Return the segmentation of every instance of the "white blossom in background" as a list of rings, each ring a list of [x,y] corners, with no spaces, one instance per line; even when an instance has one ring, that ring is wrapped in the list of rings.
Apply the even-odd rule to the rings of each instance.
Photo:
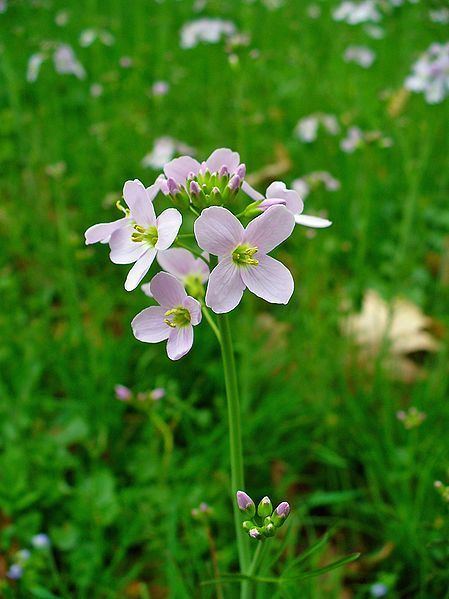
[[[63,27],[67,25],[69,21],[70,17],[70,13],[69,12],[65,10],[60,10],[55,16],[55,24],[60,27]]]
[[[131,57],[127,56],[122,56],[119,60],[119,64],[121,68],[131,68],[133,65],[133,60]]]
[[[319,4],[311,3],[307,8],[307,16],[312,19],[317,19],[321,16],[322,12],[321,6]]]
[[[102,84],[98,83],[93,83],[90,87],[90,95],[95,98],[100,97],[103,93],[104,89]]]
[[[268,9],[270,10],[274,10],[278,9],[284,5],[284,0],[262,0],[262,4]]]
[[[381,20],[382,16],[379,10],[378,3],[374,0],[364,0],[361,2],[354,2],[349,0],[345,0],[333,11],[332,15],[334,20],[339,21],[343,21],[351,25],[355,25],[368,22],[377,22]]]
[[[364,30],[367,35],[373,39],[381,39],[385,37],[385,30],[379,25],[372,24],[368,24],[364,26]]]
[[[163,96],[167,94],[170,88],[170,84],[166,81],[160,80],[154,82],[151,88],[152,95],[155,96]]]
[[[374,63],[376,56],[375,52],[369,48],[365,46],[349,46],[345,51],[343,56],[344,60],[348,63],[352,62],[364,68],[369,68]]]
[[[370,144],[376,144],[380,148],[388,148],[393,145],[393,141],[390,137],[384,136],[382,132],[376,130],[364,132],[357,126],[354,126],[349,128],[346,134],[346,137],[340,140],[340,149],[346,153],[352,153],[363,146]]]
[[[141,162],[142,167],[157,169],[162,168],[167,162],[171,161],[176,154],[195,154],[195,150],[186,144],[168,136],[164,136],[155,140],[153,148],[151,152],[144,156]]]
[[[328,191],[334,192],[339,190],[342,184],[329,173],[325,171],[314,171],[294,180],[292,183],[292,188],[304,199],[314,190],[322,186]]]
[[[429,17],[432,22],[442,24],[448,24],[449,22],[449,8],[443,7],[443,8],[432,10],[429,11]]]
[[[185,23],[182,28],[180,34],[181,37],[180,42],[181,47],[185,49],[196,47],[199,43],[217,43],[223,38],[228,38],[236,34],[237,30],[235,24],[228,20],[204,17],[196,20]]]
[[[5,13],[8,7],[7,4],[7,0],[0,0],[0,14],[3,13]]]
[[[71,46],[67,44],[59,44],[56,49],[53,56],[53,59],[56,72],[60,74],[73,74],[79,79],[84,79],[86,75],[84,67],[78,60]]]
[[[86,29],[81,32],[79,39],[79,43],[81,47],[89,47],[97,40],[107,46],[111,46],[114,44],[115,40],[114,36],[110,32],[106,30]]]
[[[412,72],[405,82],[405,88],[415,92],[421,92],[424,94],[426,101],[430,104],[440,103],[449,93],[449,42],[445,44],[433,43],[412,67]]]
[[[328,133],[332,135],[338,135],[340,128],[337,118],[333,114],[314,113],[299,120],[294,130],[295,135],[304,143],[313,143],[317,138],[320,127]]]
[[[28,61],[26,78],[28,82],[32,83],[36,81],[39,75],[40,69],[43,63],[47,58],[45,54],[39,52],[31,55]]]

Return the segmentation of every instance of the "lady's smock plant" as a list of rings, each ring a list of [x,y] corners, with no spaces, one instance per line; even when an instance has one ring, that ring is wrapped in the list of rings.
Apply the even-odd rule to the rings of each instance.
[[[138,180],[125,182],[123,197],[128,207],[117,204],[124,214],[120,220],[91,226],[85,233],[87,245],[98,242],[109,244],[111,261],[118,264],[134,264],[127,276],[125,287],[128,291],[135,289],[150,269],[157,265],[162,269],[141,289],[158,304],[143,309],[132,321],[132,330],[138,340],[149,343],[167,340],[167,352],[170,359],[178,360],[192,348],[194,337],[193,328],[202,322],[202,314],[217,338],[221,349],[226,389],[230,438],[231,492],[237,495],[234,511],[240,569],[244,577],[241,587],[242,597],[249,597],[252,576],[257,569],[258,553],[252,558],[249,537],[262,540],[273,536],[286,519],[291,507],[284,501],[274,510],[268,497],[263,498],[257,508],[249,496],[239,489],[244,488],[244,475],[238,386],[230,326],[227,314],[239,304],[246,288],[259,297],[271,303],[288,304],[295,286],[292,275],[284,265],[269,254],[289,238],[295,228],[295,223],[318,228],[329,227],[329,220],[303,215],[304,204],[298,193],[279,181],[272,183],[263,196],[245,182],[246,168],[237,152],[222,148],[213,152],[206,161],[200,162],[188,155],[169,161],[154,184],[147,188]],[[168,208],[157,217],[154,205],[159,197],[170,200],[174,207]],[[121,387],[116,393],[119,398],[127,400],[130,391]],[[249,535],[242,534],[241,511],[245,514],[244,528]]]

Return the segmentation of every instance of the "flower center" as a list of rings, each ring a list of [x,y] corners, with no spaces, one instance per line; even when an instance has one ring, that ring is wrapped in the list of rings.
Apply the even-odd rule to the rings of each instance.
[[[158,231],[156,226],[151,226],[146,229],[138,224],[134,224],[134,231],[131,236],[133,242],[144,242],[148,243],[151,247],[155,246],[158,240]]]
[[[185,327],[189,325],[191,321],[191,316],[189,311],[186,307],[179,306],[165,312],[165,317],[164,322],[169,326],[173,328],[180,328]]]
[[[260,262],[252,257],[257,253],[258,249],[257,247],[253,247],[247,244],[242,244],[234,249],[232,253],[232,259],[234,263],[238,266],[257,266]]]

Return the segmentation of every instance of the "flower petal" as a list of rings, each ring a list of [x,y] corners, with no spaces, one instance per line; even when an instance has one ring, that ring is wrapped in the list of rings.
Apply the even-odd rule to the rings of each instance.
[[[240,161],[240,157],[238,153],[231,150],[227,148],[221,148],[215,150],[209,157],[206,162],[206,164],[210,172],[217,172],[222,166],[226,166],[231,174],[236,170],[239,165]]]
[[[294,283],[293,278],[290,272],[283,264],[271,257],[264,255],[260,256],[256,255],[259,262],[258,266],[245,267],[241,269],[241,277],[248,289],[256,295],[269,302],[280,304],[287,304],[290,299],[294,289]]]
[[[174,208],[169,208],[160,214],[156,221],[156,225],[158,232],[158,240],[155,246],[157,250],[165,250],[171,246],[175,239],[179,231],[182,221],[182,217],[179,211]]]
[[[108,243],[113,232],[129,223],[129,219],[124,217],[109,223],[100,223],[92,226],[87,229],[85,233],[85,241],[86,245],[87,245],[99,242],[104,243]]]
[[[193,344],[193,327],[190,325],[182,328],[173,328],[170,333],[167,344],[167,351],[168,357],[172,360],[178,360],[188,353]]]
[[[181,278],[186,276],[194,271],[196,267],[196,260],[193,254],[184,248],[171,248],[167,250],[158,252],[157,260],[162,269],[178,278]]]
[[[264,196],[245,181],[244,180],[241,187],[242,191],[252,199],[256,201],[265,199],[264,198]]]
[[[172,275],[164,272],[160,272],[153,277],[150,286],[150,291],[157,302],[166,309],[170,309],[176,306],[182,305],[183,302],[187,296],[186,292],[181,282]]]
[[[295,220],[296,224],[302,225],[315,228],[326,228],[332,225],[332,221],[318,217],[309,215],[301,214],[295,214]]]
[[[269,208],[263,213],[250,222],[246,229],[244,239],[248,243],[257,247],[261,253],[266,254],[288,238],[294,229],[295,221],[292,213],[285,206],[277,205]]]
[[[168,339],[171,329],[164,321],[165,315],[165,309],[158,306],[152,306],[143,310],[132,320],[131,325],[134,335],[139,341],[153,343]]]
[[[187,177],[192,172],[198,174],[200,167],[200,163],[189,156],[182,156],[171,161],[165,165],[164,172],[167,178],[173,178],[179,185],[184,185]]]
[[[286,203],[286,208],[295,215],[296,214],[300,214],[304,208],[304,204],[296,190],[287,189],[285,183],[281,181],[275,181],[267,188],[266,193],[267,198],[277,198],[284,199]]]
[[[150,289],[151,282],[150,282],[142,285],[141,284],[141,289],[144,294],[148,297],[152,298],[153,296]]]
[[[156,250],[153,248],[147,248],[146,252],[138,259],[129,272],[125,282],[125,288],[127,291],[131,291],[135,289],[139,284],[150,268],[153,262],[156,255]]]
[[[142,242],[136,242],[132,241],[131,235],[133,231],[132,225],[129,222],[128,225],[116,230],[111,236],[109,243],[111,249],[110,256],[111,261],[116,264],[127,264],[135,262],[148,248],[148,246]]]
[[[229,254],[234,248],[242,242],[244,235],[244,229],[240,222],[230,211],[225,208],[216,206],[212,206],[204,210],[195,222],[194,227],[195,236],[198,244],[202,249],[218,256]]]
[[[143,184],[139,180],[135,179],[136,180],[130,180],[125,182],[123,190],[123,197],[130,209],[132,218],[140,225],[146,227],[151,226],[155,224],[156,218],[152,201],[153,197],[149,194]]]
[[[191,324],[195,326],[199,324],[202,318],[201,305],[196,299],[188,295],[184,300],[182,305],[189,310],[191,317]]]
[[[231,257],[226,257],[214,268],[210,275],[205,299],[206,305],[212,309],[215,313],[225,313],[234,309],[239,303],[242,297],[245,287],[240,274],[240,270],[234,263]]]

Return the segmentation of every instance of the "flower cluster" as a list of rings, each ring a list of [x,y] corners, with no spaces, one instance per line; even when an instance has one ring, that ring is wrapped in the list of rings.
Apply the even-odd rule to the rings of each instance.
[[[336,135],[340,132],[340,127],[337,119],[333,114],[315,113],[302,118],[298,122],[295,128],[295,134],[303,143],[312,143],[317,139],[319,127],[323,129],[323,130],[331,135]]]
[[[405,87],[411,91],[424,93],[426,101],[430,104],[436,104],[442,102],[449,93],[449,42],[445,44],[433,43],[412,67],[412,74],[405,80]]]
[[[156,261],[162,269],[141,289],[158,304],[146,308],[133,319],[132,326],[135,337],[144,342],[153,343],[166,340],[168,357],[176,361],[192,348],[195,326],[199,325],[208,307],[217,314],[229,312],[238,305],[246,289],[270,303],[287,304],[294,291],[293,278],[288,268],[269,254],[292,234],[296,224],[317,228],[328,227],[332,222],[322,218],[303,214],[304,204],[298,193],[279,181],[272,183],[262,195],[245,181],[246,167],[240,160],[239,154],[228,149],[217,149],[202,163],[188,155],[169,161],[152,186],[147,188],[138,180],[126,181],[123,190],[124,205],[116,203],[123,216],[117,220],[92,226],[85,233],[86,244],[101,243],[110,245],[110,260],[117,264],[133,264],[125,280],[125,289],[131,291],[137,287]],[[160,214],[156,213],[154,202],[159,194],[176,206],[167,208]],[[191,227],[191,214],[195,216],[192,232],[181,232],[181,226]]]
[[[252,538],[260,540],[274,536],[277,530],[286,520],[290,512],[290,505],[285,501],[281,503],[273,510],[271,499],[267,496],[263,497],[259,503],[257,509],[252,499],[243,491],[238,491],[236,495],[237,503],[240,510],[247,518],[243,523],[243,528]]]

